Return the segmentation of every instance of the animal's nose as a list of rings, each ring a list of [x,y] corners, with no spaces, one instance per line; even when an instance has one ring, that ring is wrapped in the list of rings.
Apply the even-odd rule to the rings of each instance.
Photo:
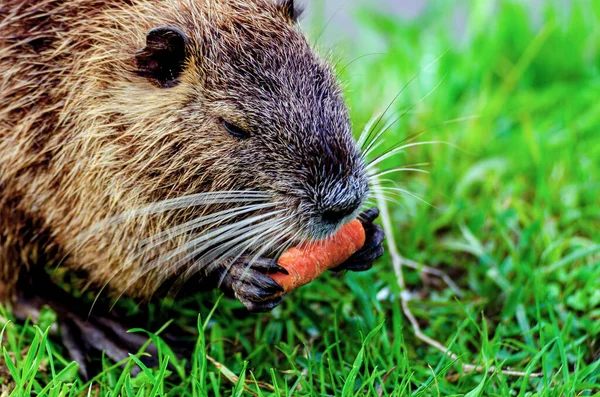
[[[327,208],[322,212],[322,216],[323,220],[329,223],[335,224],[340,222],[346,217],[354,213],[358,209],[361,204],[361,200],[353,200],[342,203],[339,203],[333,206]]]

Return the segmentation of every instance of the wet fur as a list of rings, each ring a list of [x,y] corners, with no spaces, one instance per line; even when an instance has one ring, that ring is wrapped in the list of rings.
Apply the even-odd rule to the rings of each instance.
[[[163,268],[148,269],[148,256],[135,255],[139,241],[194,216],[191,210],[129,219],[116,225],[106,220],[156,201],[207,191],[256,190],[273,192],[275,201],[300,225],[308,225],[303,236],[320,234],[311,222],[319,204],[348,193],[362,198],[366,188],[364,165],[352,139],[347,112],[330,68],[316,57],[285,8],[272,0],[160,0],[105,1],[85,0],[4,0],[0,10],[0,291],[3,300],[14,294],[17,281],[50,263],[74,271],[84,271],[90,285],[107,287],[115,294],[123,293],[123,286],[135,279],[135,284],[125,291],[128,296],[148,297],[170,276]],[[166,89],[158,88],[152,81],[136,74],[134,56],[144,45],[147,31],[159,26],[172,26],[184,32],[190,40],[190,56],[176,86]],[[254,139],[237,141],[222,130],[220,119],[225,117],[248,131]],[[147,255],[154,258],[186,242],[186,236],[178,236]],[[224,207],[207,207],[204,212],[218,211]]]

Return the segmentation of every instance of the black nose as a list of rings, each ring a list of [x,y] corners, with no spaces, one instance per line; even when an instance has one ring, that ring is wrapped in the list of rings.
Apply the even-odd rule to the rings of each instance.
[[[354,201],[346,203],[340,204],[327,208],[322,212],[322,216],[323,220],[329,223],[338,223],[346,217],[350,215],[356,211],[359,207],[361,203],[360,201]]]

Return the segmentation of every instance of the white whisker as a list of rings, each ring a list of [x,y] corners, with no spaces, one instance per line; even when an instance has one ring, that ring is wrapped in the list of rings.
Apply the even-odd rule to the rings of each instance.
[[[220,243],[238,235],[244,231],[256,228],[255,223],[261,220],[284,212],[284,210],[277,210],[265,214],[257,215],[241,221],[218,228],[207,233],[203,233],[198,237],[184,244],[166,256],[158,259],[157,262],[164,263],[186,252],[191,251],[176,263],[183,262],[195,256]],[[199,242],[203,244],[198,247]]]
[[[223,253],[227,252],[228,253],[237,246],[240,240],[244,240],[250,236],[245,234],[235,239],[219,245],[205,253],[200,259],[194,261],[184,273],[176,278],[173,288],[181,282],[187,281],[191,275],[202,269],[204,265],[217,257]],[[161,284],[168,279],[174,274],[176,274],[181,267],[187,264],[194,255],[190,254],[174,263],[169,265],[167,269],[161,273],[163,276],[158,284]],[[263,233],[269,227],[257,227],[253,224],[251,227],[247,227],[243,230],[252,230],[255,232],[250,235]],[[159,262],[154,265],[152,269],[147,270],[146,273],[162,265],[165,262]],[[132,284],[131,284],[126,288],[130,288]],[[208,244],[208,248],[212,247]],[[244,234],[244,231],[239,232]]]
[[[374,173],[368,173],[368,178],[370,179],[396,172],[416,172],[428,174],[430,173],[428,171],[416,168],[406,167],[397,167],[399,168],[395,168],[382,171]]]
[[[295,225],[291,224],[293,225],[288,225],[288,227],[282,230],[275,230],[276,236],[279,237],[269,242],[265,242],[265,246],[262,249],[255,253],[254,257],[251,259],[250,264],[251,264],[265,253],[269,251],[274,244],[281,240],[281,237],[286,236],[292,231]],[[280,226],[284,226],[285,224],[283,221]]]
[[[280,244],[280,249],[279,247],[276,251],[275,249],[276,257],[280,257],[285,251],[294,245],[298,245],[296,241],[302,232],[301,230],[297,230],[289,239],[285,240]],[[294,225],[290,225],[286,230],[284,235],[291,232],[294,228]]]
[[[380,115],[372,128],[373,131],[378,125],[382,119],[392,106],[399,97],[404,91],[422,72],[426,70],[431,66],[436,63],[444,56],[447,51],[445,51],[414,75],[410,78],[392,100],[383,113]],[[441,83],[441,80],[428,94],[402,114],[396,121],[403,117],[406,113],[414,108],[417,104],[421,102],[435,90]],[[373,143],[379,139],[379,138],[385,131],[384,129],[382,133],[381,131],[376,138],[370,141],[369,146],[365,150],[365,152],[369,152],[369,148]],[[365,141],[368,141],[370,137],[372,131],[369,131]],[[362,145],[358,147],[362,147]]]
[[[237,203],[266,201],[272,198],[273,194],[265,192],[255,191],[218,191],[214,192],[206,192],[169,199],[156,202],[137,209],[132,210],[116,215],[101,223],[107,223],[108,226],[117,224],[132,218],[148,215],[153,215],[169,211],[183,209],[191,207],[207,205]]]
[[[265,224],[260,233],[254,233],[240,237],[238,240],[242,240],[242,242],[223,252],[219,259],[213,258],[210,266],[213,268],[221,265],[224,260],[229,262],[218,283],[219,287],[233,264],[242,256],[257,246],[266,244],[269,240],[274,239],[276,240],[287,233],[286,231],[282,232],[278,228],[286,223],[289,220],[293,218],[293,216],[289,216],[278,220],[273,224]],[[269,250],[273,243],[271,242],[260,250],[260,254],[255,255],[261,255]],[[202,258],[201,266],[208,262],[207,258]],[[196,263],[193,272],[198,272],[198,263]],[[251,240],[246,240],[253,235],[251,234],[258,234]],[[251,263],[256,260],[257,256],[251,259]],[[261,233],[265,230],[270,230],[264,234]],[[232,253],[236,253],[236,255],[232,257]],[[209,268],[208,273],[213,269]]]
[[[396,193],[400,193],[408,195],[434,208],[436,208],[436,207],[417,195],[405,189],[400,188],[396,187],[389,187],[381,186],[377,188],[372,189],[374,193],[382,193],[386,191]]]
[[[224,240],[235,236],[248,230],[256,229],[261,230],[260,226],[254,225],[254,223],[282,212],[284,210],[279,210],[268,213],[252,217],[233,224],[224,226],[203,234],[169,253],[160,257],[152,262],[148,268],[134,278],[123,288],[119,298],[137,281],[154,270],[162,266],[167,262],[185,253],[196,246],[200,243],[208,240],[208,243],[201,245],[199,249],[195,249],[184,257],[169,265],[167,269],[162,273],[165,279],[174,274],[172,270],[176,269],[190,259]],[[118,271],[113,274],[111,279],[117,275]],[[231,230],[236,228],[240,229],[236,232]]]
[[[363,146],[366,142],[367,135],[373,126],[376,121],[381,117],[383,117],[383,113],[378,113],[369,120],[362,131],[357,142],[357,146],[360,148],[364,147]]]
[[[377,191],[373,191],[373,193],[381,194],[383,199],[388,202],[396,205],[403,206],[403,204],[398,200],[392,198],[387,195],[388,194],[383,192]],[[373,202],[372,206],[377,206],[377,202]]]
[[[364,150],[363,158],[367,158],[377,147],[379,147],[381,143],[379,140],[384,133],[394,124],[399,120],[398,117],[397,119],[393,119],[389,121],[385,124],[381,130],[373,139],[370,143]]]
[[[374,142],[375,142],[390,128],[397,122],[403,118],[407,113],[413,109],[419,104],[421,103],[433,93],[441,84],[444,81],[445,77],[444,77],[424,96],[403,112],[395,119],[382,129],[375,137],[365,151],[365,156],[371,153],[371,149],[370,149]]]
[[[145,250],[153,249],[154,248],[173,238],[204,226],[218,224],[235,217],[251,212],[273,207],[277,205],[276,203],[268,203],[264,204],[256,204],[233,208],[204,216],[194,219],[172,228],[163,231],[151,237],[145,239],[140,242],[140,246]]]
[[[205,270],[209,274],[217,267],[222,265],[224,261],[228,262],[226,269],[222,273],[221,277],[217,283],[217,287],[219,287],[233,264],[246,252],[253,247],[259,244],[261,239],[269,239],[279,231],[275,228],[280,224],[292,218],[292,216],[289,216],[276,221],[276,226],[270,223],[274,220],[267,221],[261,226],[257,236],[248,242],[247,238],[249,237],[247,234],[235,240],[244,240],[240,242],[231,242],[227,245],[233,245],[232,248],[223,249],[223,246],[219,246],[217,250],[213,250],[211,257],[204,255],[185,271],[185,273],[179,276],[170,290],[168,294],[169,297],[174,297],[175,292],[181,284],[185,283],[195,274],[202,270],[206,263],[211,262],[210,267]],[[271,231],[264,234],[262,232],[271,229]],[[235,256],[231,255],[236,252]]]
[[[244,231],[244,233],[224,244],[219,245],[196,260],[196,264],[205,264],[209,262],[214,261],[217,256],[222,255],[228,259],[234,254],[237,255],[235,259],[257,246],[261,240],[261,239],[265,237],[265,231],[269,235],[275,233],[280,225],[290,218],[284,218],[282,219],[277,219],[265,222],[258,227],[249,228]],[[255,239],[248,240],[253,237]]]
[[[222,192],[208,192],[169,199],[157,202],[133,211],[136,215],[139,214],[143,215],[154,214],[171,210],[186,208],[193,206],[209,205],[214,204],[222,204],[242,202],[264,201],[264,199],[272,198],[272,194],[263,192],[227,191]]]
[[[394,148],[372,160],[367,166],[367,170],[371,170],[373,168],[378,164],[396,154],[408,148],[418,146],[437,144],[446,144],[451,145],[450,143],[443,141],[426,141],[424,142],[415,142],[402,145],[398,147]]]
[[[372,151],[374,151],[378,148],[383,144],[383,141],[378,141],[380,142],[376,142],[372,148]],[[365,161],[368,161],[368,156],[372,153],[362,153],[362,156]]]
[[[266,235],[260,236],[254,244],[255,245],[260,241],[262,248],[254,253],[253,257],[249,260],[246,268],[241,275],[242,280],[247,273],[247,270],[251,268],[253,263],[258,259],[271,250],[272,246],[277,242],[277,237],[280,236],[285,235],[285,232],[281,232],[277,227],[276,229],[272,231]],[[231,265],[230,265],[223,274],[219,284],[222,282],[223,278],[227,273],[230,269]],[[285,223],[283,222],[277,226],[281,226]],[[237,258],[230,263],[233,264]]]

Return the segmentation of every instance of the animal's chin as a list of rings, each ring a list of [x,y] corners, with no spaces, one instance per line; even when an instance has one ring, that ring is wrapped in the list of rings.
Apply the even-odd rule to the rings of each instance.
[[[297,242],[304,241],[313,242],[327,239],[333,235],[339,230],[341,226],[355,218],[356,218],[356,215],[351,215],[336,223],[323,222],[317,221],[312,221],[306,222],[298,234],[302,237],[299,237]]]
[[[338,230],[341,225],[319,225],[321,226],[314,227],[309,231],[307,233],[307,241],[317,241],[324,240],[333,235]]]

